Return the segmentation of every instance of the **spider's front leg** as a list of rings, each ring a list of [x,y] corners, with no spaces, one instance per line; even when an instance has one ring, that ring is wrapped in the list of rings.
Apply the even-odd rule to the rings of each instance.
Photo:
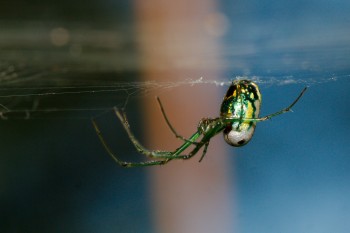
[[[187,139],[179,134],[177,132],[170,122],[166,114],[163,106],[159,97],[157,96],[156,98],[158,102],[159,106],[161,110],[161,112],[168,126],[172,132],[175,136],[176,138],[180,139],[185,142],[189,142],[196,145],[199,143],[192,141],[191,141],[188,139]]]
[[[150,158],[155,158],[160,160],[154,160],[143,162],[135,163],[131,162],[127,162],[120,160],[116,154],[112,152],[112,151],[103,137],[101,132],[95,121],[93,119],[92,121],[94,128],[102,144],[107,152],[112,158],[116,162],[121,166],[129,168],[130,167],[150,166],[157,165],[162,165],[167,163],[172,160],[177,159],[187,159],[193,156],[203,145],[203,142],[195,148],[190,155],[181,155],[182,152],[190,146],[196,143],[195,141],[201,136],[201,132],[197,132],[190,137],[186,142],[173,152],[156,150],[149,150],[142,146],[138,141],[132,132],[126,116],[125,112],[121,111],[116,108],[114,108],[115,113],[118,118],[121,122],[128,135],[129,138],[138,152]]]
[[[113,160],[121,166],[129,168],[132,167],[149,166],[158,165],[162,165],[167,163],[173,159],[169,158],[174,154],[172,152],[162,151],[157,150],[153,151],[147,149],[140,144],[134,135],[131,131],[125,112],[123,112],[115,108],[114,110],[116,115],[121,122],[128,135],[128,136],[139,153],[143,154],[151,158],[158,158],[161,160],[154,160],[143,162],[134,163],[132,162],[127,162],[120,160],[116,154],[112,151],[103,137],[101,132],[97,124],[93,118],[92,120],[93,126],[103,146],[107,152],[112,158]]]
[[[219,129],[220,121],[209,119],[202,120],[199,125],[197,131],[178,148],[174,152],[167,151],[149,150],[140,144],[134,135],[131,130],[125,113],[115,108],[114,110],[116,115],[121,122],[128,135],[129,138],[138,152],[147,156],[147,157],[159,159],[160,160],[154,160],[143,162],[135,163],[122,161],[118,157],[110,148],[107,144],[103,137],[99,128],[94,120],[92,120],[94,128],[100,140],[108,154],[120,165],[127,168],[132,167],[146,166],[161,165],[165,164],[172,160],[177,159],[189,159],[192,157],[204,146],[203,154],[200,160],[201,161],[206,153],[209,142],[211,138],[217,133]],[[187,155],[182,154],[190,145],[195,145],[195,148]],[[197,142],[196,140],[203,135],[202,141]]]
[[[129,168],[132,167],[152,166],[155,165],[161,165],[165,164],[170,161],[169,159],[161,160],[154,160],[143,162],[136,163],[130,162],[126,162],[119,159],[117,155],[113,152],[104,139],[100,130],[95,121],[96,120],[92,120],[93,125],[96,132],[103,146],[107,152],[116,163],[123,167]]]

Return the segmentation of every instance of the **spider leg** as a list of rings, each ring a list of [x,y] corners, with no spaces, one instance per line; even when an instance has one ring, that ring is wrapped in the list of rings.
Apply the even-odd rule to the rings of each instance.
[[[176,160],[181,159],[186,160],[191,158],[204,146],[203,152],[201,157],[199,161],[203,159],[207,151],[209,144],[210,139],[214,136],[219,132],[223,130],[225,125],[221,119],[206,119],[203,121],[201,121],[197,131],[188,139],[186,139],[182,145],[172,152],[169,151],[151,150],[146,149],[141,143],[140,144],[132,132],[126,116],[125,112],[121,111],[114,107],[115,114],[121,122],[128,135],[129,138],[138,152],[148,157],[156,160],[152,160],[144,162],[128,162],[120,160],[116,154],[112,151],[103,137],[101,132],[94,119],[92,121],[95,130],[103,146],[107,152],[115,162],[121,166],[129,168],[132,167],[137,167],[158,165],[162,165],[167,163],[172,160]],[[195,146],[189,154],[185,155],[181,154],[191,145]],[[201,136],[204,136],[199,142],[195,141]]]
[[[180,159],[187,160],[191,158],[195,155],[197,154],[197,153],[201,148],[204,144],[204,147],[202,155],[199,161],[200,162],[201,162],[205,155],[207,151],[207,148],[209,144],[209,141],[205,142],[200,141],[196,147],[187,155],[177,155],[175,154],[171,157],[169,158],[176,159]]]
[[[130,139],[138,152],[143,154],[147,156],[148,157],[152,157],[152,151],[151,151],[147,149],[143,146],[138,141],[134,135],[131,131],[130,128],[125,112],[122,112],[116,108],[114,108],[115,113],[117,117],[118,117],[127,133]]]
[[[120,160],[116,154],[114,154],[103,137],[101,132],[96,122],[92,120],[93,125],[96,132],[103,146],[107,152],[114,161],[121,166],[126,168],[137,167],[151,166],[158,165],[163,165],[175,159],[181,159],[186,160],[192,158],[200,150],[203,145],[205,146],[201,158],[199,162],[201,161],[206,153],[208,145],[209,145],[209,141],[205,142],[199,142],[197,146],[187,155],[181,155],[182,152],[189,147],[193,143],[186,142],[176,150],[174,152],[158,151],[147,151],[150,153],[150,157],[155,158],[163,158],[163,160],[152,160],[144,162],[128,162]],[[202,134],[197,132],[190,138],[195,138]],[[142,153],[145,154],[144,150]]]
[[[210,139],[225,128],[225,122],[224,122],[219,119],[206,119],[206,121],[201,121],[200,125],[201,124],[205,126],[202,127],[207,128],[209,124],[210,125],[213,126],[206,130],[202,129],[203,131],[200,130],[191,137],[190,140],[197,134],[198,136],[202,134],[203,134],[203,137],[200,142],[198,142],[194,149],[188,154],[190,155],[183,155],[179,157],[182,159],[189,159],[195,155],[201,148],[204,144],[204,147],[203,152],[199,161],[200,162],[201,162],[206,154],[208,146],[209,146]],[[208,123],[208,121],[212,122],[213,123]],[[198,127],[201,128],[201,126]]]
[[[205,143],[204,146],[203,152],[201,157],[199,161],[200,162],[201,162],[205,155],[207,151],[207,149],[209,145],[209,141]]]
[[[101,132],[95,121],[96,120],[92,120],[93,125],[96,132],[103,146],[107,152],[115,162],[121,166],[129,168],[130,167],[150,166],[157,165],[162,165],[167,163],[172,160],[177,159],[188,159],[195,155],[198,151],[203,145],[203,143],[196,143],[197,145],[193,151],[188,155],[179,155],[190,146],[194,144],[195,140],[196,140],[201,136],[201,132],[198,131],[189,138],[191,139],[188,140],[173,152],[165,151],[154,150],[152,151],[147,149],[139,143],[130,129],[127,118],[125,113],[115,108],[115,113],[121,122],[135,148],[136,148],[138,152],[150,158],[155,158],[160,160],[151,160],[149,161],[136,163],[132,162],[128,162],[120,160],[116,154],[112,152],[112,151],[103,137]]]
[[[206,154],[209,143],[211,138],[223,130],[225,125],[221,123],[225,123],[224,122],[220,122],[220,124],[216,121],[212,121],[216,123],[214,125],[208,132],[207,130],[205,134],[204,135],[200,130],[193,135],[190,139],[191,140],[194,138],[198,137],[203,134],[203,138],[202,138],[200,142],[198,142],[194,149],[187,155],[178,155],[185,149],[182,149],[182,147],[186,148],[188,147],[183,147],[187,144],[186,143],[181,147],[176,150],[173,156],[176,156],[175,159],[182,159],[186,160],[191,158],[200,150],[203,145],[204,147],[203,152],[199,161],[200,162],[201,162]]]
[[[259,122],[268,120],[274,117],[284,113],[292,111],[292,109],[291,109],[300,99],[303,95],[307,89],[307,87],[305,87],[301,92],[297,98],[287,107],[279,111],[268,115],[260,118],[231,118],[225,119],[225,121],[230,122],[239,120],[242,121],[246,121]]]
[[[186,139],[185,143],[181,145],[178,149],[173,152],[156,150],[149,150],[144,147],[136,138],[132,132],[129,125],[126,114],[116,108],[114,108],[115,113],[121,122],[129,137],[132,142],[139,153],[141,153],[151,158],[174,158],[174,154],[178,155],[182,152],[187,148],[193,144],[197,144],[199,143],[195,142],[201,134],[200,132],[196,132],[195,134],[191,136],[189,140]]]
[[[159,97],[157,96],[156,98],[158,102],[160,108],[163,116],[168,126],[175,136],[177,138],[182,140],[186,142],[191,142],[193,144],[198,144],[197,142],[193,142],[178,134],[175,129],[171,124],[166,114],[163,106]]]
[[[160,160],[154,160],[143,162],[136,163],[130,162],[126,162],[119,159],[118,158],[112,151],[103,137],[101,132],[95,121],[96,120],[92,120],[93,125],[96,132],[103,146],[107,152],[116,163],[123,167],[128,167],[126,168],[135,167],[150,166],[157,165],[161,165],[165,164],[170,161],[170,159]]]
[[[303,95],[307,89],[307,87],[305,87],[301,92],[297,98],[287,107],[275,113],[270,114],[264,117],[256,119],[258,121],[263,121],[271,119],[271,118],[284,113],[292,111],[291,109],[300,99]]]

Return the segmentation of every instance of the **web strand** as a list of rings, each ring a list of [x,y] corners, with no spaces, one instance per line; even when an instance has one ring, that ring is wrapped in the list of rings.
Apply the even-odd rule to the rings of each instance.
[[[184,86],[211,85],[217,87],[225,87],[230,85],[232,80],[241,79],[247,79],[252,80],[262,87],[276,86],[295,85],[311,86],[336,81],[342,79],[349,79],[350,75],[331,75],[326,77],[308,78],[297,78],[293,76],[274,77],[250,76],[237,76],[229,80],[217,80],[201,78],[195,79],[186,79],[174,82],[168,81],[161,82],[157,81],[135,82],[122,82],[111,85],[59,86],[23,87],[6,87],[0,88],[0,119],[4,120],[17,118],[28,119],[32,119],[38,116],[45,118],[48,113],[68,112],[73,113],[79,112],[83,115],[90,112],[88,119],[91,117],[91,113],[100,115],[107,111],[112,110],[113,106],[101,107],[60,107],[48,106],[42,107],[39,105],[41,98],[48,98],[52,97],[59,98],[65,98],[68,96],[89,96],[93,98],[100,95],[117,95],[121,97],[115,105],[119,105],[122,108],[126,108],[130,98],[146,96],[150,93],[166,91]],[[31,106],[21,107],[21,102],[30,102]],[[79,119],[85,117],[78,117]]]

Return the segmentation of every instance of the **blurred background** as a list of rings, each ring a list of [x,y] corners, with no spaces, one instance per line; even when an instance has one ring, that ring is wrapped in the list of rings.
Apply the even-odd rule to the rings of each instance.
[[[243,232],[350,232],[350,146],[349,141],[350,89],[350,2],[342,0],[326,1],[232,1],[220,0],[168,1],[154,0],[114,1],[110,0],[90,1],[83,4],[66,0],[30,1],[1,1],[0,14],[0,125],[1,130],[0,181],[0,232]],[[127,169],[117,166],[102,147],[91,124],[91,117],[96,120],[112,149],[124,160],[139,161],[144,160],[135,150],[112,110],[114,106],[125,109],[132,129],[143,144],[150,149],[173,150],[181,145],[165,124],[155,98],[160,96],[170,120],[178,132],[188,138],[194,133],[200,119],[204,117],[217,117],[222,98],[228,87],[205,84],[192,85],[194,80],[215,80],[227,83],[238,75],[257,80],[263,96],[262,115],[273,113],[289,105],[306,85],[310,87],[291,112],[258,124],[252,142],[241,148],[234,148],[224,143],[222,135],[215,136],[210,143],[206,157],[199,163],[200,154],[188,161],[174,161],[165,166]]]

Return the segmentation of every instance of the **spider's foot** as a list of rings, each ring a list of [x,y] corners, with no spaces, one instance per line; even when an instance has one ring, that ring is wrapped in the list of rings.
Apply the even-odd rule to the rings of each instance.
[[[131,167],[131,164],[127,162],[120,162],[120,165],[123,167],[127,167],[125,168]]]
[[[170,161],[172,160],[170,159],[166,159],[165,161],[164,159],[160,165],[163,165],[169,162]]]

